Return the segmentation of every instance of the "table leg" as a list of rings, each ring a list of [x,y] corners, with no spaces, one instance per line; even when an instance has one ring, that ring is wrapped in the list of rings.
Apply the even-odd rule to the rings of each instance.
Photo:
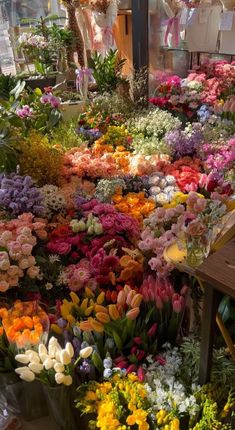
[[[214,335],[216,323],[216,315],[218,308],[219,302],[221,297],[221,293],[210,285],[204,283],[204,296],[203,311],[201,339],[200,354],[199,380],[199,384],[202,385],[206,383],[210,380],[210,376],[212,363],[213,345]]]

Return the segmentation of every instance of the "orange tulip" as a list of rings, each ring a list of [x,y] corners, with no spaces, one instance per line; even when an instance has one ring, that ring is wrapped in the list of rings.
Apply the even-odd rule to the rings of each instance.
[[[110,318],[108,314],[106,313],[100,312],[99,311],[96,315],[97,320],[102,323],[105,324],[110,322]]]
[[[101,292],[98,296],[96,301],[98,305],[102,305],[102,304],[104,301],[105,297],[105,293],[103,292]]]
[[[97,305],[96,303],[95,308],[95,312],[99,313],[98,312],[109,314],[108,313],[108,312],[107,308],[101,305]]]
[[[88,320],[80,322],[79,326],[82,331],[92,331],[92,326],[90,321]]]
[[[99,322],[93,319],[91,320],[90,321],[90,322],[92,329],[93,330],[97,332],[101,333],[104,331],[104,327],[103,324],[102,324]]]
[[[131,302],[131,307],[134,308],[139,307],[142,301],[143,296],[140,294],[136,294],[133,298]]]
[[[116,305],[114,304],[110,305],[109,306],[109,314],[112,320],[114,320],[114,321],[120,318],[120,316]]]

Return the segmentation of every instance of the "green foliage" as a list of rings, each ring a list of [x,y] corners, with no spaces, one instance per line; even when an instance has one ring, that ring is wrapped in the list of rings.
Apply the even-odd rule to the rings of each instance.
[[[16,87],[17,83],[17,78],[10,75],[5,75],[1,74],[0,77],[0,99],[7,100],[9,100],[11,93],[12,90]]]
[[[199,341],[194,339],[189,338],[185,338],[182,344],[180,349],[183,356],[183,360],[181,372],[184,382],[189,386],[193,383],[198,383],[199,366],[200,356],[200,352]],[[213,351],[213,363],[211,375],[211,382],[221,386],[224,389],[228,391],[229,387],[235,386],[235,363],[226,355],[225,350],[223,348]]]
[[[121,76],[122,67],[125,63],[126,59],[120,59],[119,55],[117,50],[110,50],[105,57],[104,57],[96,51],[89,60],[89,66],[93,71],[93,75],[96,81],[98,88],[99,92],[111,92],[117,88],[118,84],[119,84],[125,80]]]
[[[63,152],[68,150],[72,148],[81,146],[83,143],[82,139],[80,138],[76,132],[76,126],[75,121],[70,121],[72,122],[66,123],[61,122],[58,126],[57,128],[54,128],[48,137],[49,137],[51,147],[55,147],[60,149]]]
[[[0,125],[0,172],[6,172],[8,173],[15,170],[17,165],[17,152],[13,147],[11,144],[12,143],[12,139],[11,137],[9,128],[1,128],[1,122]]]

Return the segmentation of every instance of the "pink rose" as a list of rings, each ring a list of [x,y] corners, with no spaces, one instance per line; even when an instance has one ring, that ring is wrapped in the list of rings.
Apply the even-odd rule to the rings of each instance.
[[[33,267],[29,267],[27,271],[27,275],[32,279],[36,278],[39,274],[40,270],[38,267],[34,266]]]

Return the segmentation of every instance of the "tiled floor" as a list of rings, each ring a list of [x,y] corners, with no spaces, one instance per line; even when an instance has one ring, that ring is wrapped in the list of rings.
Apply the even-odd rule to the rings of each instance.
[[[48,418],[42,418],[42,419],[29,422],[24,422],[22,426],[22,430],[59,430],[59,428]]]

